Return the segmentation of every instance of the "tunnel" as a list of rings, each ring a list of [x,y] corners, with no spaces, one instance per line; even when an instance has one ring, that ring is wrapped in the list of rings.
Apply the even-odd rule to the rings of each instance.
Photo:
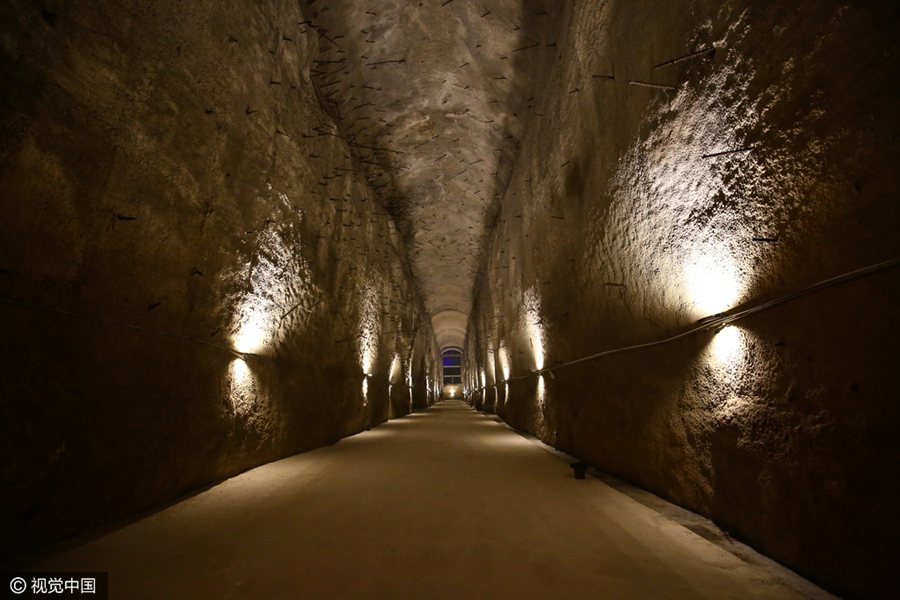
[[[892,0],[375,0],[143,1],[6,0],[0,7],[0,444],[0,594],[51,598],[54,586],[80,598],[892,598],[900,594],[900,404],[897,341],[900,336],[900,38],[900,4]]]

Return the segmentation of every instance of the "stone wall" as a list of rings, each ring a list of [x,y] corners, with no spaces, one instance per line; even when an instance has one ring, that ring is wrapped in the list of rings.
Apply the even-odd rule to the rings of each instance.
[[[471,402],[587,462],[713,518],[734,535],[837,592],[855,595],[887,595],[897,588],[900,487],[900,408],[894,375],[900,326],[900,270],[895,268],[812,294],[748,317],[719,332],[706,331],[665,344],[604,357],[537,377],[529,373],[606,350],[662,339],[692,328],[702,317],[767,301],[828,278],[900,255],[900,206],[897,187],[898,13],[895,3],[704,1],[593,1],[573,2],[559,35],[557,59],[544,84],[537,86],[530,119],[476,288],[476,310],[469,327],[466,355]]]
[[[229,6],[210,1],[183,1],[89,3],[12,1],[0,6],[0,129],[0,360],[4,371],[0,383],[0,554],[11,554],[153,506],[188,490],[271,460],[337,440],[434,401],[436,353],[430,322],[414,289],[404,243],[367,183],[340,133],[323,110],[308,71],[318,52],[316,32],[305,29],[298,2],[273,0]]]

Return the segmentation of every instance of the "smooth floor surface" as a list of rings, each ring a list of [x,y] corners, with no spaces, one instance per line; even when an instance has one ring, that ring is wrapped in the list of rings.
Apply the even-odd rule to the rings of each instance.
[[[161,511],[110,532],[61,547],[27,563],[30,570],[109,571],[111,598],[135,599],[358,598],[711,598],[720,599],[829,597],[788,571],[744,561],[597,479],[575,480],[568,464],[542,447],[460,402],[450,400],[330,446],[259,467]]]

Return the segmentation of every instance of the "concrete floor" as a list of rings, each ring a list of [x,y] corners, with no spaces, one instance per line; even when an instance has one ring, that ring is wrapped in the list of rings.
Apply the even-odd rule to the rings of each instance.
[[[675,520],[594,478],[575,480],[568,465],[556,455],[459,401],[448,401],[327,447],[259,467],[144,518],[64,544],[26,562],[28,570],[109,571],[111,598],[470,598],[795,598],[831,596],[763,557],[738,556],[690,531]]]

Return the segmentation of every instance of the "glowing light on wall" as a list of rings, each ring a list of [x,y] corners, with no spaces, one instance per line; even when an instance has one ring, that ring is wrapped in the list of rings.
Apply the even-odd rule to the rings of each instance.
[[[546,383],[543,375],[539,375],[538,377],[536,395],[538,406],[542,413],[545,408],[546,402]]]
[[[611,187],[613,197],[607,207],[591,215],[596,226],[587,229],[587,248],[618,258],[594,273],[593,278],[621,282],[620,297],[628,302],[633,291],[638,293],[632,301],[683,313],[697,319],[733,309],[759,281],[769,279],[781,258],[778,244],[746,243],[755,236],[777,234],[806,203],[803,193],[788,193],[784,191],[811,189],[822,172],[821,155],[830,143],[821,138],[799,153],[786,141],[757,152],[750,133],[762,127],[773,98],[789,96],[790,78],[759,95],[752,91],[756,71],[749,56],[718,64],[708,77],[686,82],[657,108],[665,117],[657,120],[647,136],[636,136],[630,149],[620,157]],[[739,31],[737,20],[730,31]]]
[[[533,286],[525,291],[523,302],[523,310],[525,321],[526,332],[533,352],[533,356],[536,370],[540,370],[544,368],[545,356],[545,334],[543,322],[541,316],[541,299],[535,286]]]
[[[480,373],[481,386],[485,388],[487,384],[486,373],[484,369],[482,369]]]
[[[745,342],[742,330],[735,326],[726,326],[715,335],[711,343],[710,350],[715,361],[721,366],[728,367],[734,365],[742,359]]]
[[[737,267],[733,258],[727,251],[713,247],[695,249],[684,265],[684,273],[685,283],[698,317],[713,315],[727,310],[733,307],[742,290]]]
[[[489,345],[486,352],[487,360],[487,371],[491,376],[492,381],[496,379],[496,363],[493,349],[491,345]]]
[[[231,374],[235,381],[240,382],[244,382],[248,380],[250,376],[250,371],[245,360],[238,358],[230,364]]]
[[[281,335],[302,330],[318,302],[322,292],[313,284],[310,268],[303,256],[299,224],[293,219],[282,219],[280,212],[276,211],[265,228],[259,230],[252,244],[248,244],[252,254],[224,275],[234,292],[228,292],[227,303],[234,309],[229,329],[230,338],[234,348],[241,353],[266,354],[268,349],[280,342]],[[286,195],[278,193],[278,199],[283,209],[297,217],[297,212]],[[285,307],[292,307],[287,313]]]
[[[755,364],[770,364],[777,360],[775,350],[769,346],[760,344],[759,340],[749,331],[737,326],[729,325],[716,332],[704,352],[699,358],[703,368],[698,370],[699,384],[703,389],[709,390],[716,402],[711,406],[713,418],[729,418],[743,411],[752,411],[760,389],[765,389],[764,382],[770,373],[765,369],[753,368]]]
[[[503,402],[500,404],[504,404],[509,402],[509,383],[505,384]]]
[[[232,410],[237,414],[243,414],[249,412],[256,403],[258,398],[258,391],[254,375],[244,359],[238,358],[231,362],[229,366],[228,377],[229,398],[232,405]]]
[[[233,338],[233,345],[238,352],[245,353],[258,353],[263,350],[265,341],[267,337],[266,326],[266,315],[251,309],[246,311],[245,316],[239,326],[237,332]]]
[[[508,348],[502,344],[498,350],[498,356],[503,379],[503,381],[507,381],[509,379],[511,371],[511,366],[509,357]]]
[[[389,373],[389,382],[392,384],[398,380],[400,374],[401,364],[400,356],[398,353],[394,353],[391,363]]]
[[[368,405],[368,376],[364,376],[362,383],[362,387],[363,405],[364,407]]]
[[[265,352],[266,347],[273,343],[279,321],[278,309],[270,300],[255,293],[251,293],[241,299],[236,316],[236,321],[232,328],[233,333],[231,337],[234,348],[239,352],[244,353],[261,354]]]
[[[357,328],[358,346],[358,355],[362,371],[368,375],[372,375],[379,348],[379,344],[381,337],[381,323],[379,305],[379,297],[376,287],[369,283],[365,283],[359,293],[359,320]]]

